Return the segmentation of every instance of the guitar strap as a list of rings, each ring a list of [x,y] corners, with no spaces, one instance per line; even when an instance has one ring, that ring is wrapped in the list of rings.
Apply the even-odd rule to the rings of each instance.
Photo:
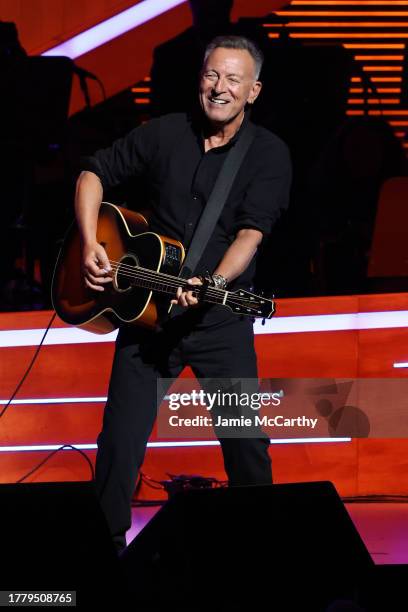
[[[195,270],[199,262],[217,223],[230,192],[239,169],[248,150],[254,139],[256,128],[254,124],[248,122],[245,126],[236,143],[232,146],[225,159],[222,166],[193,236],[187,255],[179,274],[180,278],[187,279],[191,277]],[[186,310],[180,306],[174,304],[169,313],[170,317],[177,315]]]

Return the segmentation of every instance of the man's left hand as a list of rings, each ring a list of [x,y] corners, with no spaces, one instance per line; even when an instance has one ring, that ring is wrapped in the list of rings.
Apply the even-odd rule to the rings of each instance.
[[[176,304],[183,307],[189,307],[198,305],[199,301],[195,296],[193,290],[184,291],[182,287],[178,287],[176,295],[176,298],[171,300],[171,304]],[[187,279],[186,282],[192,285],[201,286],[202,284],[201,280],[197,277],[192,277],[194,278]]]

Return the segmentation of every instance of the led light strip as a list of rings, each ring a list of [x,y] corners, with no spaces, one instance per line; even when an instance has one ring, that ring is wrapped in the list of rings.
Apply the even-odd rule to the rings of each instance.
[[[10,405],[40,405],[61,404],[84,403],[104,403],[108,400],[106,396],[101,396],[99,397],[71,397],[49,398],[32,398],[16,399],[11,402]],[[8,404],[8,400],[0,399],[0,405],[4,405]],[[170,401],[170,395],[165,395],[163,399],[165,401]],[[273,396],[269,393],[263,393],[266,395]]]
[[[44,56],[66,56],[74,59],[145,23],[150,20],[175,7],[185,2],[187,0],[143,0],[137,4],[100,23],[52,48],[41,54]]]
[[[258,319],[254,325],[254,332],[261,335],[270,334],[315,332],[378,329],[408,327],[408,309],[399,311],[369,312],[326,315],[314,315],[279,317],[275,317],[262,324],[262,320]],[[73,327],[50,329],[44,341],[44,345],[60,345],[90,343],[112,342],[116,339],[117,331],[106,334],[95,334]],[[40,342],[45,330],[46,329],[6,330],[0,331],[0,348],[30,346],[36,346]]]
[[[220,443],[216,440],[207,440],[205,441],[196,441],[148,442],[147,447],[152,448],[205,447],[219,446]],[[282,439],[271,439],[270,444],[309,443],[315,443],[340,442],[342,443],[351,441],[351,438],[304,438]],[[49,444],[45,445],[15,446],[0,446],[0,452],[17,452],[50,451],[59,449],[64,444]],[[76,449],[83,450],[97,450],[97,444],[72,444]],[[69,451],[75,450],[69,447],[60,450]]]
[[[107,401],[107,397],[99,396],[101,397],[71,397],[49,398],[34,398],[16,399],[11,402],[10,405],[36,405],[59,404],[84,403],[102,403]],[[8,400],[0,399],[0,405],[4,405],[8,404]]]
[[[408,362],[397,362],[393,364],[394,369],[395,368],[408,368]]]

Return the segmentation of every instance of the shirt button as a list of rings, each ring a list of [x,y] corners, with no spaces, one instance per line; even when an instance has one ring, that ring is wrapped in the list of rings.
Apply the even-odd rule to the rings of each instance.
[[[193,196],[193,200],[198,200],[199,199],[197,195],[194,194]]]
[[[192,221],[191,223],[190,221],[187,225],[189,226],[187,227],[192,227],[193,225]]]

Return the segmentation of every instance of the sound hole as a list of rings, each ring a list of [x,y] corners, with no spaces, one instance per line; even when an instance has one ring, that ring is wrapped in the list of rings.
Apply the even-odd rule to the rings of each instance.
[[[116,291],[123,292],[130,290],[132,287],[133,276],[132,271],[140,264],[135,254],[126,254],[121,258],[113,280]]]

